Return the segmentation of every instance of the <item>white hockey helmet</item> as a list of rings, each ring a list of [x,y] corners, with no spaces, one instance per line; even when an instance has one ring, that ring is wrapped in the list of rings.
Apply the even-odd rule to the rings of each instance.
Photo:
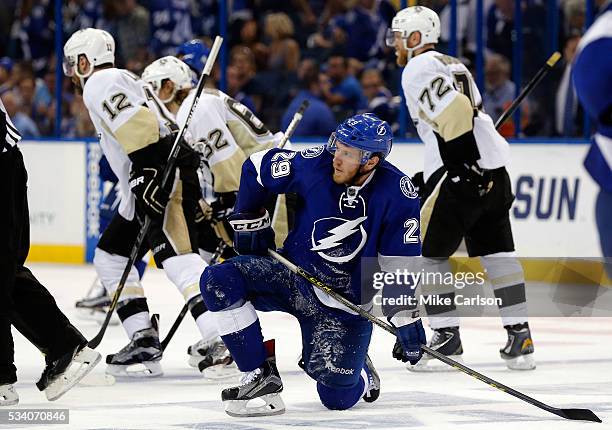
[[[168,79],[174,83],[174,90],[171,96],[161,102],[168,103],[172,101],[177,91],[187,89],[193,88],[192,73],[188,65],[174,56],[166,56],[154,61],[144,69],[142,76],[143,80],[151,84],[158,97],[164,80]]]
[[[413,52],[427,44],[437,43],[440,36],[441,27],[440,20],[436,12],[424,6],[413,6],[400,10],[393,19],[391,27],[387,32],[386,42],[387,46],[394,46],[396,32],[402,39],[405,47],[408,51],[408,58],[412,57]],[[413,32],[419,32],[421,36],[420,44],[412,48],[407,48],[407,40]]]
[[[77,75],[81,80],[81,84],[84,85],[84,79],[90,76],[93,72],[93,67],[104,64],[114,64],[115,56],[115,42],[112,36],[107,32],[103,30],[92,28],[87,28],[78,31],[73,34],[64,45],[64,53],[63,68],[65,76],[70,76]],[[90,67],[86,73],[80,73],[78,69],[78,60],[80,55],[84,55],[90,64]]]

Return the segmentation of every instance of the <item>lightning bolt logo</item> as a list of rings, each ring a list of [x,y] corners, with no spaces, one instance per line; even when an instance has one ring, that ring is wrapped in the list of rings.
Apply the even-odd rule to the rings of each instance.
[[[361,225],[367,218],[366,215],[353,220],[346,220],[334,217],[317,220],[313,229],[312,246],[311,251],[315,251],[323,258],[329,261],[341,263],[351,260],[361,249],[367,240],[367,234]],[[345,256],[331,256],[322,252],[342,245],[342,240],[356,233],[361,233],[362,238],[356,250]],[[314,238],[314,232],[316,228],[316,223],[325,220],[336,220],[343,221],[343,223],[331,229],[327,232],[328,236],[317,241]]]

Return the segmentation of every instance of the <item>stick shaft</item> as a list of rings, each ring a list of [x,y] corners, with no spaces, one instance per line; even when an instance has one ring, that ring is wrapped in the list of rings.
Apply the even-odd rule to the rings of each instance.
[[[558,52],[555,52],[539,70],[523,89],[518,96],[502,114],[495,123],[495,128],[497,129],[511,116],[522,101],[554,66],[562,55]]]
[[[326,284],[305,270],[291,262],[274,250],[269,249],[268,254],[283,264],[293,272],[308,280],[311,284],[354,312],[355,312],[387,332],[397,337],[396,329],[390,324],[381,320],[359,306],[355,305],[332,289],[332,287]],[[554,414],[564,418],[573,419],[568,417],[564,410],[550,406],[503,384],[488,377],[462,364],[455,361],[433,349],[425,345],[421,345],[422,349],[429,354],[441,361],[461,371],[466,374],[487,384],[492,387]]]

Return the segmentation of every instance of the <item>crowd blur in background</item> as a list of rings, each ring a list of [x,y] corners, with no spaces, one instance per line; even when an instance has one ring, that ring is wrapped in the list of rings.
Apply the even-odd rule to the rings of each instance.
[[[394,52],[384,44],[385,32],[400,5],[399,0],[228,0],[228,64],[225,70],[226,92],[250,108],[273,130],[284,129],[303,98],[312,102],[297,134],[304,136],[328,136],[339,121],[357,112],[371,111],[388,121],[397,133],[401,70],[396,66]],[[56,54],[54,50],[54,3],[50,0],[2,0],[0,11],[0,95],[16,126],[25,137],[55,136],[68,137],[90,137],[96,135],[81,98],[75,95],[67,78],[63,79],[62,120],[60,133],[55,128]],[[116,40],[116,65],[140,74],[146,65],[160,56],[175,54],[177,45],[197,37],[208,45],[219,32],[219,1],[213,0],[63,0],[64,41],[79,28],[94,27],[109,31]],[[559,39],[563,60],[522,106],[520,136],[551,136],[578,137],[583,135],[583,114],[571,84],[571,62],[585,25],[585,0],[558,0]],[[482,108],[496,120],[515,96],[516,83],[511,80],[515,0],[484,0],[485,80]],[[545,26],[547,1],[524,0],[522,10],[524,56],[521,75],[524,85],[547,59]],[[457,30],[458,56],[473,71],[475,61],[475,0],[459,0]],[[429,0],[416,2],[434,9],[441,16],[442,36],[438,49],[445,52],[449,41],[450,6],[448,0]],[[516,126],[510,119],[501,130],[505,136],[515,136]],[[407,137],[416,133],[410,124]],[[595,9],[604,1],[595,0]]]

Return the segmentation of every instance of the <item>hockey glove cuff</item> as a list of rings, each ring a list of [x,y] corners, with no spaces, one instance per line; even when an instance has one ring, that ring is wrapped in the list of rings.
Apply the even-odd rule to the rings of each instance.
[[[268,248],[275,248],[274,240],[275,235],[271,225],[269,214],[265,209],[265,212],[255,213],[236,213],[227,218],[234,231],[234,248],[237,253],[243,255],[253,255],[266,256]]]
[[[398,328],[397,333],[398,338],[393,349],[393,357],[403,362],[409,361],[413,366],[421,359],[423,352],[421,348],[421,344],[426,344],[426,338],[424,329],[420,318],[414,322]]]
[[[129,183],[131,191],[135,194],[137,201],[147,215],[153,218],[159,217],[163,214],[170,197],[168,192],[161,187],[160,180],[161,173],[157,168],[149,167],[144,168],[134,168],[131,173]]]

